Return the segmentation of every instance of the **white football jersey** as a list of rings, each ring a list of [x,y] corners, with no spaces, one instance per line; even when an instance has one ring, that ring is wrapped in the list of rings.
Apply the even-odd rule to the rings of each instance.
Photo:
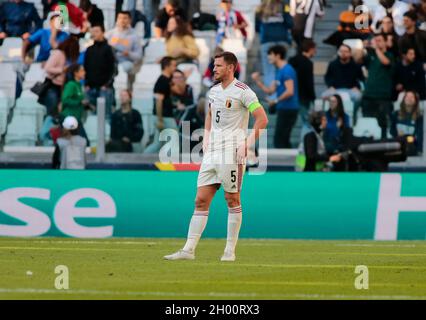
[[[249,113],[260,106],[259,101],[255,93],[245,84],[235,79],[228,87],[224,89],[221,84],[218,84],[211,89],[209,95],[209,106],[211,113],[211,129],[209,145],[209,151],[219,151],[235,149],[247,138],[249,119]]]

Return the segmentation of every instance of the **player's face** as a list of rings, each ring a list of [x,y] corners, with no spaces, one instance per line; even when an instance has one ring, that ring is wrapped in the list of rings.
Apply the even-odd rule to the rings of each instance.
[[[214,66],[214,77],[215,81],[223,81],[223,79],[227,77],[232,71],[232,65],[227,65],[222,56],[221,58],[219,58],[215,59]]]

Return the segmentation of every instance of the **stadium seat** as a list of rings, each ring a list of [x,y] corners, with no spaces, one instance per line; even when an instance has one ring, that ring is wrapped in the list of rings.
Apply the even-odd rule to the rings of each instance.
[[[200,51],[200,54],[198,59],[199,63],[199,72],[204,73],[208,66],[210,61],[210,49],[206,40],[207,39],[201,38],[196,38],[195,40],[198,47]]]
[[[29,90],[38,82],[43,82],[45,79],[45,72],[43,68],[41,63],[33,63],[30,67],[29,71],[26,73],[25,78],[23,85],[23,90]]]
[[[21,38],[17,37],[9,37],[11,38],[6,38],[3,43],[0,47],[0,62],[17,62],[21,61],[22,57],[22,47],[23,41]]]
[[[359,137],[372,137],[375,139],[379,140],[381,137],[381,129],[376,118],[359,118],[353,132],[354,136]]]
[[[216,45],[216,31],[206,31],[194,30],[194,32],[193,32],[196,39],[204,39],[206,42],[208,48],[212,51],[215,49]]]
[[[165,39],[157,39],[153,38],[149,40],[149,43],[145,50],[144,60],[144,64],[149,64],[158,63],[158,60],[165,56],[166,56],[166,50]]]
[[[99,8],[103,10],[104,18],[105,30],[109,30],[113,28],[115,24],[115,0],[93,0],[91,1],[94,5],[95,3]]]
[[[158,64],[143,64],[140,71],[137,75],[134,85],[134,93],[143,93],[152,92],[156,81],[160,77],[161,73],[161,66]]]
[[[6,131],[7,127],[9,111],[9,103],[7,98],[5,97],[1,97],[0,95],[0,136],[4,135]]]
[[[15,102],[16,92],[17,74],[13,64],[11,63],[0,63],[0,90],[4,92],[7,97],[10,97],[11,101],[12,106]]]
[[[5,139],[5,146],[35,146],[37,139],[37,129],[35,121],[33,116],[28,115],[16,114],[13,118],[11,123],[8,125],[6,138]]]
[[[97,145],[98,139],[98,131],[97,133],[98,127],[98,120],[96,115],[89,115],[86,120],[86,121],[83,126],[84,126],[86,132],[89,140],[92,147]],[[105,124],[105,136],[106,142],[109,140],[111,131],[110,124],[111,123],[107,122]]]
[[[22,94],[20,98],[16,102],[16,106],[14,110],[14,117],[20,115],[28,117],[32,117],[36,127],[37,132],[39,132],[43,124],[43,121],[46,114],[46,108],[42,105],[37,102],[38,96],[29,90],[25,90]]]

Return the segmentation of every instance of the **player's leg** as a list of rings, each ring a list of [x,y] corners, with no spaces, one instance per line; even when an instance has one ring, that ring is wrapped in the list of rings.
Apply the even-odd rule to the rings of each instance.
[[[186,243],[182,250],[170,255],[163,257],[167,260],[191,260],[195,259],[195,251],[196,247],[207,224],[209,212],[209,208],[212,200],[215,194],[218,189],[219,184],[215,184],[211,185],[203,186],[198,187],[197,194],[195,202],[195,210],[190,222],[187,239]]]
[[[238,241],[242,220],[242,213],[240,192],[241,190],[243,177],[245,170],[245,165],[239,164],[229,165],[224,166],[221,175],[225,192],[225,197],[228,207],[227,241],[225,251],[224,249],[224,254],[221,259],[223,261],[235,261],[235,249]]]

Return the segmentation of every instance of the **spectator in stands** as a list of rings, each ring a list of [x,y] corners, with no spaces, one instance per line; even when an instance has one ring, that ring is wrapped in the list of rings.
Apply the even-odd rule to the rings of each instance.
[[[261,46],[260,49],[264,83],[269,87],[275,79],[276,69],[274,65],[270,64],[268,60],[268,51],[271,46],[280,45],[286,46],[291,44],[291,37],[289,31],[293,26],[293,20],[288,11],[286,11],[286,7],[283,1],[279,0],[262,0],[262,4],[257,8],[257,23]]]
[[[260,81],[260,74],[256,72],[252,74],[252,78],[259,87],[267,94],[277,93],[278,98],[269,102],[270,108],[278,110],[274,141],[275,148],[291,148],[290,138],[292,130],[296,122],[299,110],[297,74],[293,67],[286,62],[286,55],[287,51],[285,47],[281,46],[273,46],[268,51],[270,63],[275,65],[278,69],[276,80],[268,87]]]
[[[52,49],[57,49],[58,45],[67,39],[69,35],[61,30],[60,16],[60,12],[50,12],[47,18],[49,22],[49,28],[44,29],[40,29],[33,34],[26,40],[24,40],[22,52],[23,61],[26,62],[26,58],[30,50],[39,44],[40,48],[39,53],[36,59],[36,62],[44,62],[48,60],[50,53]]]
[[[87,141],[79,135],[79,124],[76,118],[72,117],[66,117],[62,123],[63,131],[62,137],[57,140],[52,160],[52,169],[73,170],[84,170],[86,167],[86,153]]]
[[[303,144],[304,146],[304,153],[306,158],[306,162],[304,168],[304,172],[326,171],[328,162],[334,163],[338,163],[342,161],[342,158],[340,154],[333,155],[329,155],[326,148],[323,136],[325,131],[327,127],[327,117],[325,113],[321,111],[313,111],[310,115],[311,132],[305,135]]]
[[[96,105],[97,98],[104,97],[106,105],[106,114],[109,118],[112,112],[113,98],[113,85],[116,68],[116,61],[112,47],[108,43],[104,36],[105,29],[103,25],[95,25],[91,27],[91,33],[94,44],[88,48],[85,55],[84,66],[86,73],[86,79],[85,83],[87,95],[89,100],[92,105]]]
[[[162,129],[178,129],[174,116],[174,106],[171,97],[171,84],[172,76],[177,66],[176,60],[171,57],[164,57],[161,61],[162,74],[157,81],[154,87],[154,110],[153,112],[155,116],[154,118],[156,130],[153,143],[146,148],[145,153],[157,153],[161,148],[162,144],[159,140],[159,136]]]
[[[402,1],[394,0],[379,0],[380,5],[374,10],[372,25],[371,24],[372,29],[375,33],[379,32],[379,24],[386,15],[391,15],[393,19],[395,32],[400,36],[404,34],[405,28],[403,22],[403,15],[410,9],[410,5]]]
[[[388,15],[383,18],[380,23],[380,32],[386,35],[387,40],[387,44],[388,50],[395,56],[393,57],[397,57],[399,56],[399,52],[398,43],[399,37],[397,33],[396,32],[395,33],[393,20],[391,15]]]
[[[129,89],[131,88],[136,74],[141,67],[142,57],[142,47],[141,40],[134,29],[131,26],[131,16],[129,11],[123,11],[118,14],[116,25],[116,27],[106,33],[106,37],[110,45],[114,48],[118,62],[129,76]]]
[[[186,82],[186,77],[184,72],[178,69],[173,72],[171,83],[171,87],[172,101],[178,111],[184,111],[188,105],[189,106],[194,105],[194,96],[192,87]]]
[[[387,49],[385,36],[382,34],[376,34],[371,43],[371,48],[368,48],[367,53],[364,59],[364,63],[368,70],[368,77],[366,83],[362,102],[363,114],[366,117],[374,117],[378,119],[378,123],[382,130],[382,138],[385,139],[387,137],[388,119],[392,110],[392,105],[391,101],[392,95],[394,63],[394,57]]]
[[[79,42],[73,37],[69,37],[69,38],[60,44],[59,43],[58,49],[52,51],[49,58],[46,63],[44,69],[51,84],[44,96],[40,97],[40,103],[46,106],[48,115],[56,115],[58,111],[58,107],[61,97],[62,87],[64,86],[66,78],[67,65],[76,63],[79,56]]]
[[[401,92],[408,91],[412,90],[418,93],[421,100],[426,100],[426,88],[425,71],[421,62],[416,59],[416,54],[414,48],[404,48],[401,61],[398,61],[395,68],[394,81],[394,93],[393,100],[396,100]]]
[[[85,33],[88,29],[87,21],[82,10],[68,0],[60,0],[50,8],[53,10],[61,12],[66,21],[64,21],[65,27],[69,28],[69,32],[75,34]],[[67,12],[62,12],[66,7]]]
[[[340,150],[340,138],[344,129],[350,127],[350,120],[349,116],[345,113],[342,99],[340,95],[336,94],[329,97],[330,109],[326,112],[327,122],[327,126],[324,133],[324,139],[326,147],[329,152],[333,153]]]
[[[221,0],[220,5],[221,9],[217,16],[218,26],[216,41],[216,45],[220,45],[223,39],[228,38],[236,38],[237,34],[236,33],[237,29],[241,34],[244,40],[248,39],[247,38],[247,29],[248,25],[242,14],[238,11],[233,8],[233,0]]]
[[[354,103],[360,103],[362,96],[360,83],[364,81],[361,65],[359,65],[353,60],[351,48],[343,43],[339,49],[337,58],[330,63],[325,74],[325,81],[328,88],[322,95],[323,99],[335,94],[337,91],[348,93]]]
[[[104,18],[103,11],[97,7],[97,5],[92,3],[90,0],[80,0],[80,4],[79,8],[83,11],[83,14],[85,18],[85,20],[89,22],[90,26],[104,26]]]
[[[426,0],[421,0],[421,2],[417,5],[415,7],[415,11],[417,12],[418,16],[419,29],[422,30],[426,31]]]
[[[164,7],[158,14],[155,20],[155,25],[154,34],[156,38],[164,37],[167,33],[168,23],[170,18],[178,16],[184,21],[187,21],[187,16],[183,10],[179,5],[179,0],[167,0],[167,1]]]
[[[4,39],[8,37],[20,37],[24,40],[28,39],[32,33],[41,28],[42,28],[42,21],[33,3],[29,3],[22,0],[11,0],[0,5],[0,45],[2,44]]]
[[[417,19],[417,14],[413,11],[409,11],[404,14],[403,20],[406,31],[400,38],[398,43],[401,52],[409,48],[414,48],[416,53],[416,57],[424,64],[426,70],[426,31],[418,29],[416,25]]]
[[[290,13],[294,20],[294,26],[292,32],[293,38],[299,47],[303,39],[312,39],[313,37],[315,22],[316,17],[322,17],[325,13],[325,5],[324,0],[290,0]]]
[[[326,40],[325,38],[324,43],[332,45],[339,48],[345,39],[357,39],[366,40],[369,36],[371,31],[369,25],[370,14],[362,11],[360,6],[364,4],[363,0],[352,0],[348,10],[341,12],[339,19],[339,25],[336,32],[332,33]]]
[[[106,147],[107,152],[129,153],[133,152],[133,143],[139,143],[142,139],[144,133],[141,114],[136,110],[132,108],[132,96],[130,90],[122,90],[120,93],[120,109],[113,113],[111,120],[111,140]]]
[[[314,85],[314,66],[312,60],[316,52],[316,46],[315,42],[310,39],[305,39],[301,44],[299,53],[295,56],[289,59],[289,64],[291,64],[295,70],[297,74],[299,92],[298,90],[300,110],[302,121],[306,124],[308,124],[308,115],[310,110],[313,105],[316,98],[315,90]]]
[[[166,47],[167,55],[172,57],[177,60],[177,64],[187,62],[191,63],[198,59],[200,52],[188,23],[183,20],[178,16],[169,19],[167,28],[166,39]]]
[[[71,116],[76,118],[78,122],[79,126],[79,131],[81,136],[87,139],[89,145],[86,133],[82,124],[83,114],[86,109],[89,110],[89,109],[94,110],[94,106],[91,106],[89,100],[85,99],[83,88],[81,83],[85,78],[85,71],[83,66],[78,64],[74,64],[69,67],[69,72],[72,76],[72,79],[65,84],[61,100],[62,104],[61,117],[64,118]]]
[[[423,135],[424,137],[423,129],[423,117],[420,110],[419,103],[419,98],[416,92],[412,91],[407,91],[402,102],[401,101],[400,110],[393,113],[391,119],[391,127],[390,132],[393,137],[399,137],[410,136],[414,137],[417,154],[423,152]]]
[[[48,16],[49,12],[51,12],[52,7],[58,3],[60,1],[58,0],[43,0],[41,1],[43,8],[43,19],[45,20]]]

